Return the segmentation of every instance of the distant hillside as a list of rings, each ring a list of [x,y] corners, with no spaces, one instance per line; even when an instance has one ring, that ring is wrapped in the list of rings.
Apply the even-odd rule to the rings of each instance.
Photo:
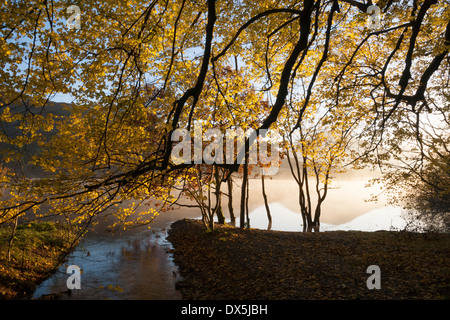
[[[37,143],[32,143],[23,148],[17,148],[17,147],[5,142],[0,142],[0,162],[3,166],[8,168],[17,172],[23,172],[30,177],[36,177],[41,176],[44,172],[38,168],[26,165],[31,157],[40,151]],[[66,109],[71,104],[54,102],[51,102],[43,108],[29,107],[28,109],[22,104],[13,104],[9,106],[11,114],[15,114],[29,112],[36,114],[46,115],[51,114],[64,117],[68,116],[71,113]],[[17,121],[12,123],[0,123],[0,130],[10,138],[13,139],[24,133],[19,127],[20,123]],[[12,152],[13,153],[23,153],[23,159],[22,164],[12,163],[5,164],[3,161],[5,155]],[[45,138],[49,140],[51,136],[55,134],[54,130],[50,132],[42,132]]]

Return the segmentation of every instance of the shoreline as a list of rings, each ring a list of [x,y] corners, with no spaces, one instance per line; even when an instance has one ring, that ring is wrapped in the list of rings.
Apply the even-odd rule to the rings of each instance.
[[[450,234],[427,234],[391,231],[330,231],[315,233],[309,233],[252,229],[245,230],[225,225],[216,225],[216,231],[206,232],[200,220],[184,219],[172,223],[167,239],[173,244],[172,256],[182,278],[177,284],[185,300],[277,300],[394,299],[450,299]],[[369,289],[367,284],[369,276],[368,267],[373,265],[379,266],[381,283],[380,289]]]

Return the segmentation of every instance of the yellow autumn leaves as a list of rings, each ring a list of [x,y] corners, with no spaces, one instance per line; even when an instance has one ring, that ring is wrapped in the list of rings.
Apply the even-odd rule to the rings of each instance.
[[[169,133],[178,128],[192,127],[195,121],[202,121],[204,129],[215,128],[222,130],[239,127],[244,130],[258,128],[272,110],[286,62],[301,34],[303,2],[264,0],[255,5],[254,1],[216,1],[211,48],[205,45],[208,16],[208,2],[131,0],[125,6],[122,2],[88,0],[81,3],[81,30],[69,30],[65,24],[68,17],[64,3],[32,1],[1,2],[0,13],[4,22],[0,31],[0,125],[0,143],[8,144],[9,148],[2,148],[1,162],[19,167],[35,166],[45,171],[32,183],[11,169],[1,177],[9,185],[12,199],[1,203],[4,210],[13,207],[23,214],[27,207],[17,203],[49,201],[56,207],[50,211],[58,215],[81,215],[78,221],[87,222],[112,203],[121,203],[132,198],[137,201],[116,212],[118,220],[131,227],[131,221],[147,224],[162,208],[145,210],[150,218],[136,218],[133,214],[137,204],[152,197],[155,203],[170,204],[173,200],[170,190],[182,176],[190,183],[188,176],[161,166]],[[302,152],[311,160],[307,167],[319,170],[322,183],[329,183],[326,173],[331,162],[336,172],[343,169],[344,161],[356,156],[348,147],[350,139],[371,128],[383,103],[389,106],[382,86],[396,90],[407,48],[406,42],[396,47],[399,37],[411,35],[408,24],[412,10],[407,1],[395,2],[384,14],[381,24],[386,32],[369,36],[365,16],[354,3],[337,0],[341,12],[335,12],[330,30],[329,48],[325,56],[327,24],[332,3],[320,3],[311,13],[306,46],[297,59],[290,75],[286,101],[271,128],[288,135],[301,116],[295,136],[295,151]],[[415,56],[424,58],[413,64],[413,87],[427,66],[427,57],[445,49],[442,35],[450,13],[444,0],[431,7],[419,34]],[[72,103],[56,111],[46,111],[46,107],[57,93],[70,94]],[[177,100],[201,83],[198,100],[188,99],[182,109],[177,110]],[[388,58],[392,60],[385,75],[380,75]],[[251,19],[272,9],[276,10],[250,23]],[[212,49],[210,58],[204,62],[205,49]],[[317,73],[319,62],[323,56],[327,58]],[[203,78],[199,77],[202,65],[206,66]],[[19,112],[16,105],[26,105]],[[223,50],[225,55],[215,59]],[[309,88],[314,75],[315,83]],[[407,95],[414,91],[408,87]],[[287,143],[283,151],[288,153]]]

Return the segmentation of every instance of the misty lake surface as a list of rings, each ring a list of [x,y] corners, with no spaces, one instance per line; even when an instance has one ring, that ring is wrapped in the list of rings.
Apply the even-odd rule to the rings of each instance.
[[[177,300],[182,298],[175,285],[181,278],[169,252],[171,245],[166,239],[171,223],[182,218],[198,218],[198,211],[190,208],[163,214],[157,218],[150,229],[129,232],[117,235],[93,232],[85,236],[56,273],[38,286],[32,298],[37,299],[47,295],[60,293],[59,299],[100,300],[106,299],[121,300],[127,299],[152,300]],[[321,230],[356,230],[373,231],[377,229],[389,230],[393,227],[402,227],[399,208],[365,203],[361,196],[364,179],[350,181],[343,181],[340,185],[345,187],[331,190],[323,215]],[[268,194],[271,199],[271,208],[273,220],[272,230],[301,231],[301,217],[295,205],[297,192],[295,185],[287,186],[286,182],[276,180],[268,184]],[[267,217],[262,200],[250,204],[250,227],[265,229],[267,225]],[[81,290],[72,290],[68,295],[66,282],[70,275],[66,273],[68,265],[78,265],[81,270]],[[255,195],[260,194],[260,185],[253,183],[250,189]],[[283,184],[284,192],[279,186]]]

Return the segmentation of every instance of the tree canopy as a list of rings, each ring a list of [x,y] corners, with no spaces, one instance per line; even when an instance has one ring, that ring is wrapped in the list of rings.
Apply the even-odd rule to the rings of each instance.
[[[442,130],[448,130],[448,85],[450,77],[450,0],[381,0],[376,3],[363,0],[262,0],[222,0],[188,1],[184,0],[72,1],[19,1],[3,1],[0,5],[0,125],[1,161],[3,165],[1,182],[0,224],[33,210],[40,215],[65,217],[83,226],[95,220],[99,213],[111,208],[121,226],[149,223],[153,217],[177,200],[176,190],[182,176],[194,167],[194,163],[174,163],[171,158],[175,141],[171,138],[174,131],[181,128],[193,135],[194,121],[202,121],[211,128],[252,130],[274,129],[294,138],[312,129],[311,119],[319,120],[320,130],[315,132],[315,146],[327,160],[347,156],[352,163],[384,164],[395,155],[405,155],[404,144],[409,140],[419,141],[419,154],[426,154],[428,148],[422,143],[424,117],[447,120]],[[54,111],[53,100],[61,94],[71,97],[71,103]],[[140,203],[153,203],[142,215],[130,217]],[[32,177],[20,168],[37,166],[45,173]],[[221,168],[237,173],[242,164],[220,163]],[[344,152],[338,142],[344,137],[350,149]],[[421,165],[427,165],[426,158],[418,155],[413,160],[422,159]],[[245,148],[254,142],[255,136],[249,136]],[[328,135],[329,153],[323,148]],[[380,11],[367,11],[374,4]],[[69,9],[73,4],[80,10]]]

